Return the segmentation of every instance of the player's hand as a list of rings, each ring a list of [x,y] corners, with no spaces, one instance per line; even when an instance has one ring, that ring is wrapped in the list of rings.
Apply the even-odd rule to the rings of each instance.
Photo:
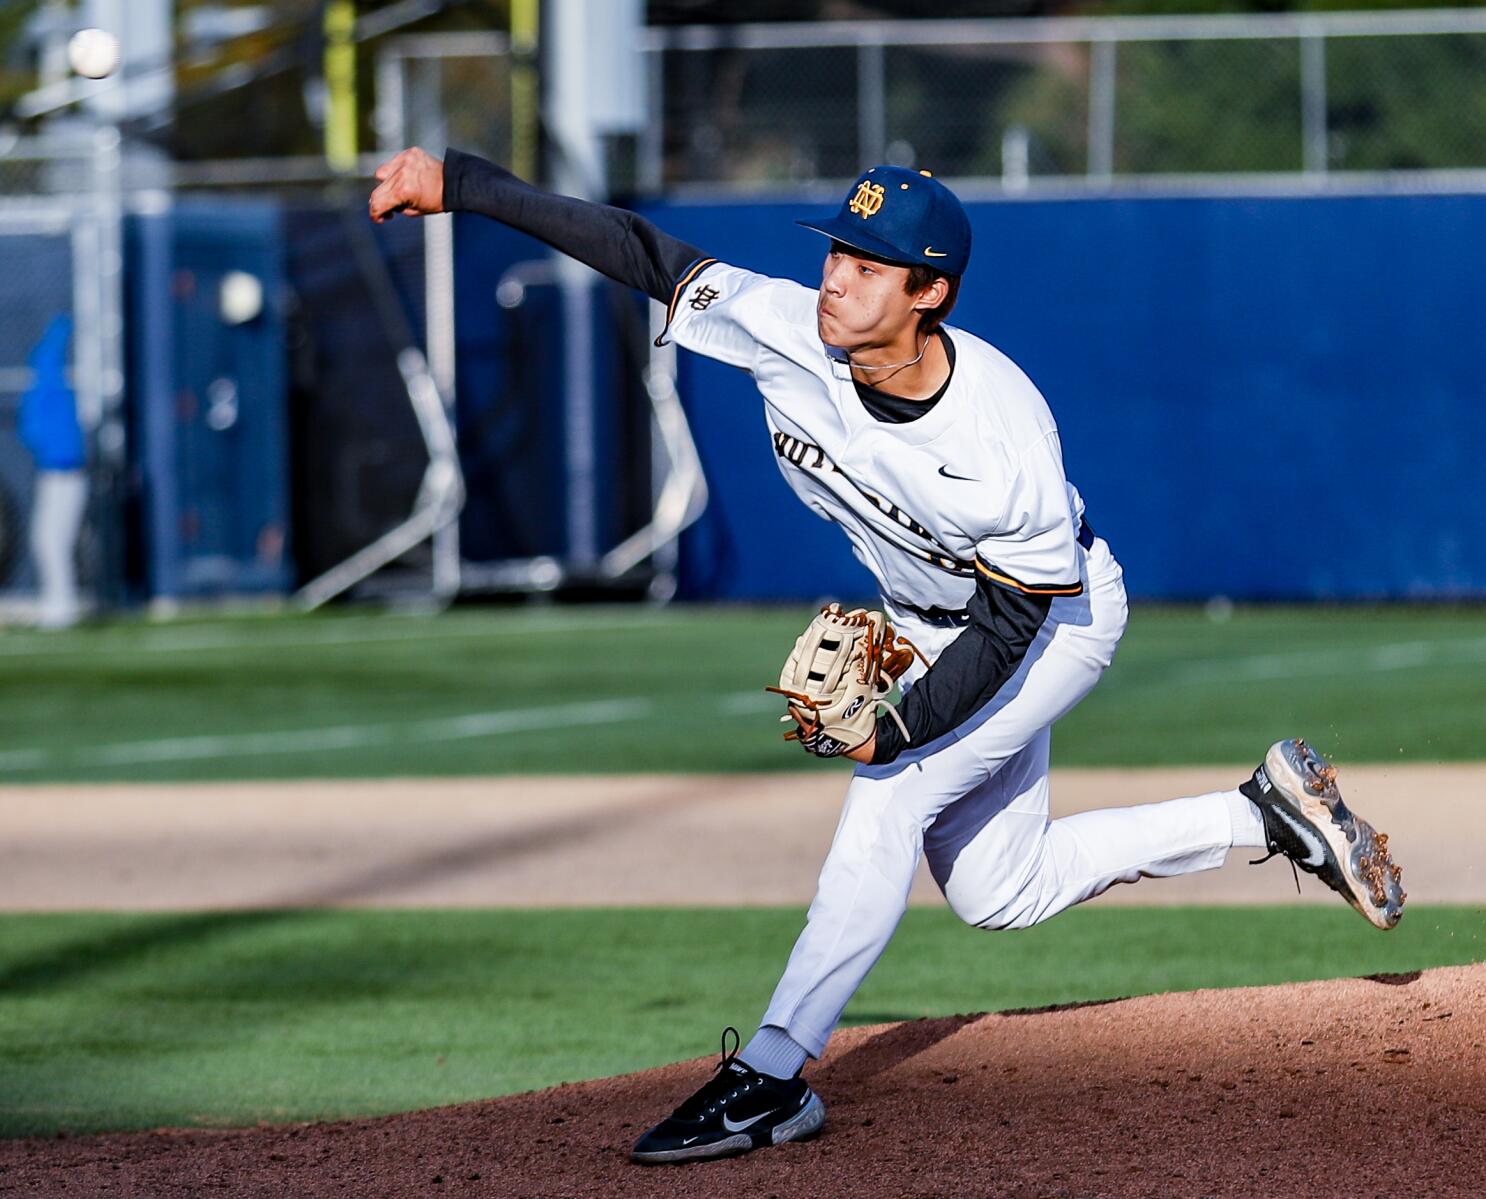
[[[414,217],[444,212],[444,164],[418,147],[402,151],[378,167],[374,175],[380,185],[370,194],[369,215],[375,223],[384,223],[400,212]]]
[[[864,764],[870,764],[875,748],[876,735],[874,731],[865,743],[853,750],[845,751],[840,755]],[[788,712],[795,720],[801,734],[806,735],[814,724],[813,718],[801,708],[791,704],[787,706]]]

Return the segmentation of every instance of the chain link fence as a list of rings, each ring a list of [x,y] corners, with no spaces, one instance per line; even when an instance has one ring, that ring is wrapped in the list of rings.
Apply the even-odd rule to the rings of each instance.
[[[841,23],[652,28],[643,35],[652,117],[639,152],[639,184],[648,191],[715,185],[756,190],[851,177],[863,162],[889,161],[1018,191],[1033,186],[1103,189],[1118,181],[1183,176],[1306,175],[1313,184],[1329,173],[1486,170],[1486,11],[1442,10],[1371,14]],[[511,149],[510,56],[505,38],[486,34],[397,38],[383,51],[379,73],[379,132],[384,145],[462,146],[509,164]]]
[[[418,145],[440,154],[450,146],[466,148],[499,163],[509,164],[512,152],[512,62],[509,39],[502,34],[435,34],[389,39],[379,54],[376,72],[377,101],[374,118],[379,144],[386,150]]]

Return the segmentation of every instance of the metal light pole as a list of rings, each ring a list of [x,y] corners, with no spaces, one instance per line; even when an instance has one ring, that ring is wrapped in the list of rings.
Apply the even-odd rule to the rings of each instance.
[[[358,152],[358,127],[355,38],[356,12],[355,0],[326,0],[323,17],[324,44],[323,75],[326,91],[326,108],[323,137],[326,161],[338,174],[349,175],[356,171]]]

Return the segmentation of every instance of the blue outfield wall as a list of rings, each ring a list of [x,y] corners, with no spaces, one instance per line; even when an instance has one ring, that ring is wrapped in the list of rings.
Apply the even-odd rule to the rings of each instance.
[[[1061,429],[1068,472],[1086,497],[1090,519],[1123,561],[1131,594],[1142,598],[1363,599],[1486,596],[1486,519],[1482,510],[1486,409],[1486,196],[1372,196],[1262,199],[1162,198],[974,203],[970,208],[976,246],[953,323],[986,338],[1015,358],[1048,397]],[[682,542],[682,595],[693,598],[810,600],[825,595],[866,596],[873,587],[838,533],[797,504],[778,475],[756,394],[747,375],[683,352],[680,383],[711,486],[710,510]],[[819,206],[773,203],[651,205],[644,212],[664,228],[727,261],[815,286],[823,239],[791,223]]]

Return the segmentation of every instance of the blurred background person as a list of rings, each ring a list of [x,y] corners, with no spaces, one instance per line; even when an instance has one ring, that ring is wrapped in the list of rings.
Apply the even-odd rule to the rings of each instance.
[[[33,458],[36,469],[30,531],[30,546],[37,574],[38,591],[36,625],[44,629],[63,629],[76,624],[80,615],[75,562],[76,546],[88,495],[84,442],[77,415],[75,397],[66,380],[66,363],[73,322],[67,315],[55,316],[29,357],[34,380],[20,402],[19,437]]]

